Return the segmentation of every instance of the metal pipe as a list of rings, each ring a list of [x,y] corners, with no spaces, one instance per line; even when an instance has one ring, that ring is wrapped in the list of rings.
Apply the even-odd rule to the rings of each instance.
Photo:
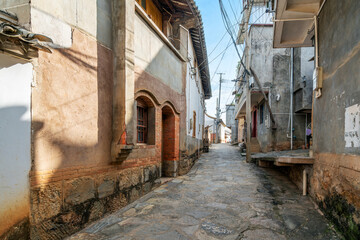
[[[307,145],[307,124],[308,120],[307,117],[307,113],[306,116],[305,121],[306,119],[305,124],[305,135],[304,139],[305,143],[305,149]]]
[[[319,9],[316,15],[317,17],[319,15],[323,7],[327,0],[324,0]]]
[[[319,67],[319,63],[318,60],[319,56],[318,41],[318,27],[317,18],[318,17],[314,16],[314,23],[315,39],[315,63],[316,67]]]
[[[290,111],[291,125],[290,129],[291,143],[291,150],[293,150],[293,92],[294,68],[294,48],[291,48],[291,66],[290,87]]]

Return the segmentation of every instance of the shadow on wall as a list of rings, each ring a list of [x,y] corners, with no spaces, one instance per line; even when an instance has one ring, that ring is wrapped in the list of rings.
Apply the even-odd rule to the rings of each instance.
[[[15,224],[20,224],[20,227],[28,224],[29,206],[29,202],[28,173],[30,169],[30,121],[23,116],[28,112],[27,106],[12,106],[8,107],[0,108],[0,189],[1,193],[0,202],[0,220],[1,224],[0,229],[0,238],[3,233],[11,228]],[[23,236],[28,234],[23,232]]]
[[[39,136],[34,136],[35,154],[50,155],[50,159],[46,156],[34,156],[35,162],[34,170],[39,171],[51,169],[58,169],[86,165],[90,166],[109,163],[110,158],[112,104],[112,55],[110,50],[104,47],[83,33],[76,30],[72,33],[74,41],[71,49],[56,50],[52,55],[40,55],[40,69],[42,77],[42,91],[38,96],[35,92],[35,102],[34,118],[43,118],[45,126],[33,125],[33,131],[39,132]],[[49,144],[55,146],[56,150],[52,150]]]
[[[34,145],[31,181],[31,234],[33,238],[45,239],[54,238],[61,239],[81,229],[85,224],[102,216],[109,209],[94,209],[95,214],[90,216],[94,202],[98,201],[101,197],[96,190],[97,179],[94,177],[100,167],[108,166],[111,162],[112,119],[113,60],[112,51],[84,32],[74,29],[72,37],[73,43],[71,49],[64,49],[54,50],[52,54],[39,53],[39,65],[36,69],[38,76],[39,87],[33,88],[32,103],[33,129],[32,138]],[[84,175],[79,174],[80,170],[89,171]],[[122,203],[120,201],[109,208],[110,209]]]

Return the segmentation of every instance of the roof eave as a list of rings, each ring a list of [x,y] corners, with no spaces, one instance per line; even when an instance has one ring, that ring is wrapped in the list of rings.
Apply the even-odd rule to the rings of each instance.
[[[209,99],[212,97],[212,93],[210,80],[209,65],[208,67],[207,51],[205,39],[204,29],[201,14],[194,0],[186,0],[187,3],[195,17],[198,19],[197,34],[199,35],[200,39],[200,49],[195,49],[198,61],[200,59],[203,63],[203,67],[200,71],[201,79],[205,97],[205,99]],[[193,42],[194,40],[194,31],[189,31],[192,33],[191,35]],[[196,48],[196,44],[194,44],[194,48]]]

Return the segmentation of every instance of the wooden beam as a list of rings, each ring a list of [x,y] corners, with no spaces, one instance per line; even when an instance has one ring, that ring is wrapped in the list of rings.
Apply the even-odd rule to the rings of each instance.
[[[308,157],[292,157],[288,156],[290,157],[278,157],[276,161],[277,162],[281,163],[296,164],[303,164],[310,165],[314,164],[314,158]]]
[[[281,162],[276,161],[275,160],[274,165],[280,167],[285,167],[294,166],[294,164],[285,163],[281,163]]]
[[[176,12],[176,11],[172,3],[171,4],[169,0],[163,0],[169,8],[173,14],[174,13]]]

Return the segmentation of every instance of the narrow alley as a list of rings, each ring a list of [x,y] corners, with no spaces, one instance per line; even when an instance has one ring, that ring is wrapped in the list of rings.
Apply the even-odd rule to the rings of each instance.
[[[240,155],[238,149],[226,144],[217,144],[212,146],[209,153],[203,155],[188,174],[170,181],[124,208],[94,223],[85,229],[69,238],[73,240],[80,239],[158,239],[170,240],[181,239],[290,239],[340,239],[333,231],[326,220],[307,196],[302,196],[300,190],[276,169],[259,168],[252,164],[248,164]]]

